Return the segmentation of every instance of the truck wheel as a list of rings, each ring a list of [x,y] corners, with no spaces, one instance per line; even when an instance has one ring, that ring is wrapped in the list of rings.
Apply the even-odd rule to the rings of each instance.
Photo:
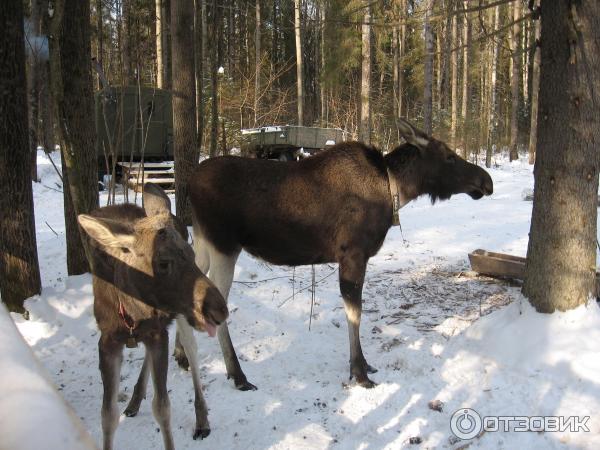
[[[293,156],[289,153],[288,152],[284,152],[279,155],[278,160],[284,162],[292,161],[293,160]]]

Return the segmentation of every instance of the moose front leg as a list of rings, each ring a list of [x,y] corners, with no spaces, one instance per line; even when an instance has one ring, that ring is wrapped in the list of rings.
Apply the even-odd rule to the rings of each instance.
[[[119,412],[117,404],[117,399],[120,376],[120,370],[122,362],[122,352],[123,344],[118,343],[106,335],[101,335],[99,342],[99,365],[103,386],[103,397],[101,413],[102,419],[103,441],[103,450],[111,450],[113,446],[114,435],[119,421]]]
[[[154,387],[154,396],[152,406],[154,416],[159,425],[163,440],[165,450],[174,450],[174,443],[172,435],[170,420],[170,403],[167,388],[168,356],[168,334],[166,329],[156,333],[156,335],[144,341],[149,357],[150,368]]]
[[[339,266],[340,280],[340,289],[344,302],[349,334],[350,350],[350,378],[355,377],[358,384],[366,388],[371,388],[377,385],[368,378],[368,373],[375,373],[377,370],[372,367],[367,363],[362,351],[359,334],[362,308],[362,290],[364,281],[367,259],[359,255],[353,255],[353,258],[348,255],[341,259]]]

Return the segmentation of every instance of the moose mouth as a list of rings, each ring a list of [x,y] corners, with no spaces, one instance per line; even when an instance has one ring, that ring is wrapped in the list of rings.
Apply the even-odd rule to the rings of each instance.
[[[472,185],[471,190],[467,190],[466,192],[472,199],[477,200],[481,199],[483,196],[487,195],[491,195],[493,192],[493,187],[489,186],[485,182],[480,186]]]
[[[472,199],[477,200],[481,199],[484,195],[483,191],[481,190],[473,190],[473,191],[466,192]]]

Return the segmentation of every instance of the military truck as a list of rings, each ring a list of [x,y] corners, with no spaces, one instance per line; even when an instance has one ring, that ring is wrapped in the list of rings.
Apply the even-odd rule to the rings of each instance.
[[[295,126],[287,125],[285,126],[269,126],[258,128],[242,130],[242,142],[241,151],[243,156],[260,158],[277,159],[281,161],[292,161],[308,156],[335,144],[346,140],[347,134],[342,129]]]
[[[110,86],[99,91],[95,94],[95,114],[96,128],[98,136],[96,152],[98,157],[99,175],[101,181],[104,175],[112,173],[112,164],[121,161],[138,161],[153,162],[173,160],[173,126],[171,93],[165,90],[150,87],[127,86],[123,87]],[[117,165],[117,177],[121,176]]]

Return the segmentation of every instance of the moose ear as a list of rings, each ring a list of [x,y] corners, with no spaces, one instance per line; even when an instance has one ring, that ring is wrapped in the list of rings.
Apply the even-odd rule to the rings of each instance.
[[[106,247],[111,247],[132,248],[135,242],[135,238],[131,230],[126,226],[117,221],[104,218],[99,218],[84,214],[78,215],[78,222],[85,232],[94,240]]]
[[[402,118],[398,118],[397,122],[396,122],[400,133],[407,142],[412,145],[422,150],[423,150],[427,147],[429,143],[429,139],[427,135]]]
[[[171,204],[170,200],[162,188],[155,184],[149,182],[144,184],[143,191],[143,206],[147,216],[149,217],[161,214],[171,214]]]

